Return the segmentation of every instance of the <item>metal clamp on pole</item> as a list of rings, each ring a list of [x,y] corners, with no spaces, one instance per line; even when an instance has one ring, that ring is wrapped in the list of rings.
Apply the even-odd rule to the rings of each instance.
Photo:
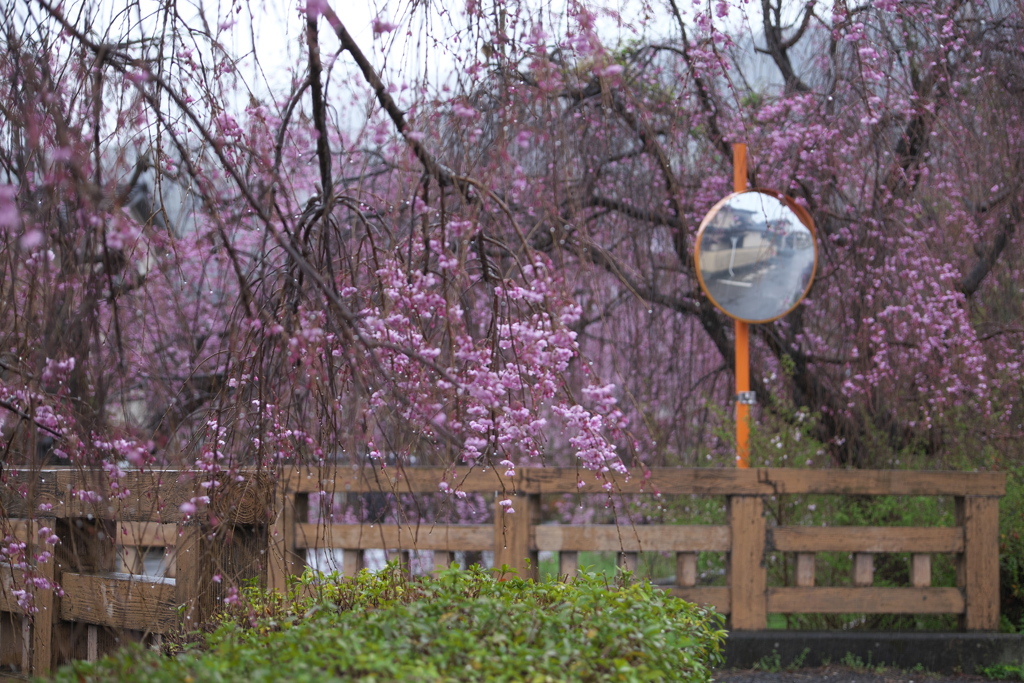
[[[737,393],[735,398],[736,402],[742,405],[757,405],[756,393],[753,391],[743,391]]]

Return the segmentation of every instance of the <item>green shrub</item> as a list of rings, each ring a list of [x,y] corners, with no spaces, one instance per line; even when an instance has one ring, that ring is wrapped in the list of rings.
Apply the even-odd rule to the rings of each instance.
[[[710,681],[711,668],[722,662],[721,649],[725,635],[719,615],[672,597],[651,585],[621,578],[612,585],[596,575],[581,576],[571,583],[496,580],[483,568],[445,570],[437,578],[407,579],[394,565],[376,575],[364,572],[353,580],[307,574],[293,589],[290,599],[254,590],[211,632],[186,645],[169,647],[170,657],[135,647],[94,663],[78,662],[58,672],[57,681],[190,681],[195,683],[229,681],[473,681]]]
[[[1012,467],[1007,469],[1007,492],[1000,502],[1000,577],[1002,630],[1012,632],[1024,632],[1024,513],[1024,467]]]
[[[989,679],[998,680],[1020,680],[1024,681],[1024,667],[1016,665],[999,664],[980,668],[979,673]]]

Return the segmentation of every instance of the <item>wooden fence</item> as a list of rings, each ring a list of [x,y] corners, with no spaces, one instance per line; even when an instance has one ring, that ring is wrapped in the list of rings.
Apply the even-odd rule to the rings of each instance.
[[[621,566],[635,568],[639,552],[675,553],[677,571],[671,593],[728,614],[732,630],[765,629],[769,613],[957,614],[965,630],[997,630],[999,623],[998,499],[1005,493],[1005,476],[998,473],[765,469],[659,469],[646,478],[614,481],[614,494],[724,496],[728,523],[716,525],[559,525],[540,521],[541,495],[603,493],[588,473],[556,468],[520,469],[512,479],[479,469],[449,480],[453,489],[495,497],[495,523],[486,525],[318,524],[310,514],[310,496],[344,494],[435,494],[446,473],[439,469],[293,469],[280,472],[276,478],[257,473],[218,489],[207,511],[219,524],[198,523],[181,512],[182,503],[209,492],[195,475],[178,471],[129,473],[112,488],[107,473],[58,469],[9,473],[3,505],[6,532],[25,543],[29,556],[42,550],[40,531],[60,537],[52,561],[39,564],[35,575],[56,582],[63,594],[26,584],[25,572],[9,567],[0,571],[0,671],[15,675],[40,674],[72,659],[93,659],[129,640],[159,643],[163,633],[202,621],[245,578],[283,590],[288,576],[302,573],[311,551],[341,551],[346,576],[362,567],[365,550],[433,551],[434,566],[447,566],[457,551],[493,551],[495,567],[506,563],[525,576],[536,576],[539,550],[558,553],[559,574],[575,575],[580,551],[617,552]],[[954,498],[956,527],[818,527],[770,525],[764,503],[774,497],[799,494],[929,496]],[[880,553],[911,553],[911,586],[873,587],[873,555]],[[815,552],[851,553],[853,558],[852,586],[815,586]],[[700,552],[725,553],[727,568],[725,586],[698,586],[697,559]],[[768,586],[767,557],[790,552],[795,559],[795,586]],[[946,553],[956,556],[957,587],[931,587],[931,555]],[[147,576],[142,558],[156,549],[164,554],[165,576]],[[35,601],[30,611],[18,603],[21,589]],[[511,499],[516,514],[503,514],[498,500]]]

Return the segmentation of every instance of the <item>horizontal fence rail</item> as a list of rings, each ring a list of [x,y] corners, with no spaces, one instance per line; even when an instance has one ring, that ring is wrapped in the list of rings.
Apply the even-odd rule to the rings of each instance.
[[[966,630],[998,629],[998,500],[1006,491],[1002,473],[764,469],[655,469],[643,477],[610,479],[612,494],[657,494],[725,497],[726,524],[670,525],[553,524],[541,521],[541,495],[608,494],[607,483],[594,481],[591,473],[568,468],[520,468],[512,478],[486,469],[452,471],[438,468],[324,469],[295,467],[269,474],[254,471],[222,486],[208,487],[197,473],[175,470],[132,472],[112,481],[107,472],[65,468],[6,472],[7,485],[0,494],[6,535],[26,544],[26,557],[41,551],[41,534],[58,536],[52,561],[37,563],[30,578],[23,567],[0,568],[0,668],[19,675],[40,674],[73,659],[93,659],[131,639],[159,645],[164,634],[202,622],[245,580],[284,591],[289,577],[301,574],[316,553],[340,553],[342,573],[352,575],[365,566],[365,551],[383,550],[408,559],[411,553],[432,552],[434,568],[448,567],[457,552],[493,552],[494,567],[510,566],[523,576],[537,578],[538,552],[558,553],[559,575],[575,576],[580,552],[615,552],[623,569],[636,569],[640,552],[674,553],[676,570],[670,593],[728,614],[731,629],[764,629],[769,613],[956,614]],[[768,524],[765,501],[778,496],[808,494],[851,496],[940,496],[955,499],[956,527],[815,527]],[[339,524],[310,504],[313,496],[329,501],[339,494],[438,495],[441,481],[451,490],[494,496],[494,522],[489,524],[399,523]],[[910,586],[874,587],[874,555],[903,552],[911,555]],[[852,586],[816,586],[817,553],[850,553],[853,563]],[[724,553],[727,569],[724,586],[699,585],[698,554]],[[792,586],[768,586],[768,556],[787,552],[796,560]],[[956,557],[957,587],[932,587],[932,557],[940,553]],[[205,494],[212,500],[193,518],[183,512],[183,505]],[[498,500],[511,499],[516,514],[504,514]],[[46,589],[46,580],[60,587],[60,592]]]

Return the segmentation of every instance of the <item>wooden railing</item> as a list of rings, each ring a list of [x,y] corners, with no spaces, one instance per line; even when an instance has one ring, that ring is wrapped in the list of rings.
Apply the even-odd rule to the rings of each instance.
[[[39,564],[36,574],[58,583],[64,595],[29,586],[35,610],[25,615],[13,592],[23,587],[24,572],[9,569],[0,573],[0,667],[36,675],[72,659],[92,659],[130,639],[158,643],[163,633],[202,621],[245,578],[282,590],[289,576],[303,572],[311,551],[341,551],[343,574],[350,575],[362,568],[365,550],[432,551],[435,567],[447,566],[458,551],[492,551],[496,568],[506,563],[525,576],[537,577],[538,551],[558,553],[559,574],[575,575],[580,551],[616,552],[621,566],[635,569],[639,552],[676,553],[676,571],[671,593],[728,614],[731,629],[764,629],[770,613],[958,614],[964,630],[995,630],[999,623],[998,499],[1006,492],[1003,474],[904,471],[657,469],[647,478],[613,481],[613,494],[724,496],[728,507],[725,525],[560,525],[540,522],[541,495],[604,493],[589,473],[557,468],[520,469],[514,479],[479,470],[447,478],[452,489],[496,497],[493,525],[402,524],[331,524],[310,516],[310,496],[343,493],[436,494],[445,472],[439,469],[327,470],[296,468],[282,472],[273,480],[260,474],[234,484],[211,503],[211,511],[228,523],[202,526],[181,513],[181,504],[207,492],[193,475],[176,471],[128,473],[111,492],[106,474],[63,469],[9,473],[4,504],[8,532],[28,545],[29,554],[40,551],[39,529],[49,526],[60,539],[53,561]],[[941,496],[955,499],[956,527],[814,527],[769,525],[764,502],[772,497],[808,494],[856,496]],[[853,554],[852,586],[815,586],[815,553],[836,552]],[[905,587],[873,587],[874,554],[911,553],[911,582]],[[698,586],[697,559],[701,552],[723,553],[728,559],[725,586]],[[795,586],[768,586],[768,556],[788,552],[796,558]],[[954,554],[957,564],[957,587],[931,587],[931,559],[934,554]],[[145,575],[143,556],[154,549],[163,556],[166,576]],[[516,514],[504,514],[497,500],[511,498]]]

